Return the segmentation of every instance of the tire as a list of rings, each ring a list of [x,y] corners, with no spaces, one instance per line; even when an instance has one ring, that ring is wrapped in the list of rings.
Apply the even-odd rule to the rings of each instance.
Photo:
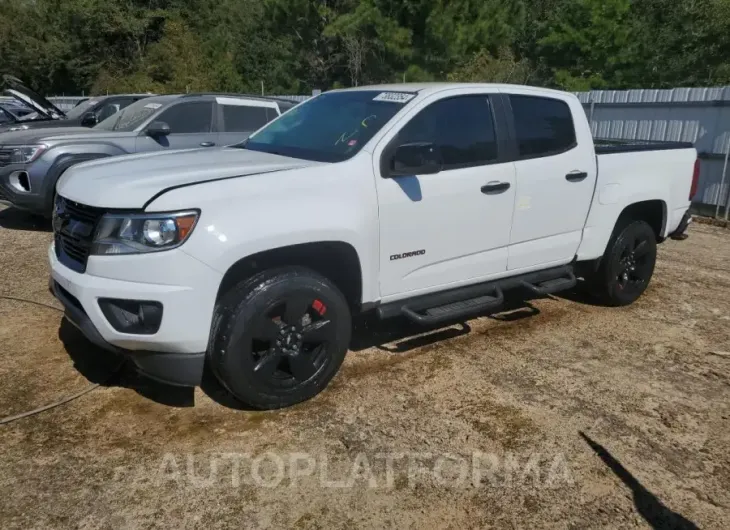
[[[609,242],[608,246],[597,272],[591,282],[593,293],[605,304],[611,306],[627,306],[636,301],[644,292],[650,283],[655,267],[657,252],[657,245],[655,233],[649,224],[643,221],[636,221],[628,220],[617,227]]]
[[[339,370],[348,349],[352,326],[350,309],[344,296],[328,279],[306,268],[287,267],[262,272],[240,283],[224,295],[216,310],[212,328],[208,357],[211,369],[221,383],[233,396],[250,407],[263,410],[287,407],[309,399],[320,393]]]

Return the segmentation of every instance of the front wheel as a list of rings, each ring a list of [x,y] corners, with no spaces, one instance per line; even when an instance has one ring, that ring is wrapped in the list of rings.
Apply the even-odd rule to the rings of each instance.
[[[654,271],[657,254],[657,246],[655,233],[649,224],[643,221],[634,221],[626,224],[613,235],[596,274],[591,283],[594,291],[605,304],[612,306],[624,306],[632,304],[642,295],[648,286]]]
[[[345,357],[351,334],[351,316],[348,304],[341,292],[327,279],[311,270],[291,267],[262,272],[242,282],[224,296],[216,311],[208,356],[212,370],[225,388],[239,400],[255,409],[272,409],[290,406],[311,398],[323,390],[338,371]]]

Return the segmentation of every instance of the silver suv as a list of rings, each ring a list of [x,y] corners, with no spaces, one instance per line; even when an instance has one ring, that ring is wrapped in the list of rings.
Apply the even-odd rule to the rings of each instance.
[[[81,162],[107,157],[172,149],[207,148],[234,144],[243,141],[253,132],[297,103],[288,100],[250,96],[222,94],[187,94],[149,97],[134,103],[91,128],[57,128],[31,129],[0,134],[0,201],[8,202],[18,207],[47,217],[51,216],[56,184],[61,175],[70,167]]]

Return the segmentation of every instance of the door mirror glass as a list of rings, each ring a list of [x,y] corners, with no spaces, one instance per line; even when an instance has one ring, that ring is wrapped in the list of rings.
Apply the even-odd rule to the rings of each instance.
[[[92,127],[98,123],[98,119],[96,115],[92,112],[86,112],[81,118],[81,125],[85,127]]]
[[[151,137],[157,137],[169,135],[171,131],[169,126],[166,122],[158,121],[154,121],[147,127],[146,134]]]
[[[388,177],[434,174],[439,173],[442,169],[442,163],[440,151],[434,144],[425,142],[402,144],[396,150],[393,156]]]

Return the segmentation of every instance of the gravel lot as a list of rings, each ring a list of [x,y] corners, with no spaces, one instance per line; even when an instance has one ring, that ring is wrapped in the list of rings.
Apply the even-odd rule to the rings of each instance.
[[[103,386],[62,407],[0,427],[0,524],[3,528],[270,527],[319,528],[515,528],[694,528],[728,528],[730,521],[730,230],[696,225],[688,241],[662,244],[655,278],[648,293],[630,309],[597,308],[576,295],[514,303],[514,310],[423,334],[399,321],[387,325],[359,322],[351,353],[330,388],[311,402],[275,413],[239,411],[212,382],[197,390],[169,388],[141,378],[127,368],[112,376],[118,361],[87,344],[52,308],[0,298],[0,418],[31,409],[83,390],[93,381]],[[0,295],[57,305],[47,291],[46,250],[51,238],[48,230],[10,208],[0,212]]]

